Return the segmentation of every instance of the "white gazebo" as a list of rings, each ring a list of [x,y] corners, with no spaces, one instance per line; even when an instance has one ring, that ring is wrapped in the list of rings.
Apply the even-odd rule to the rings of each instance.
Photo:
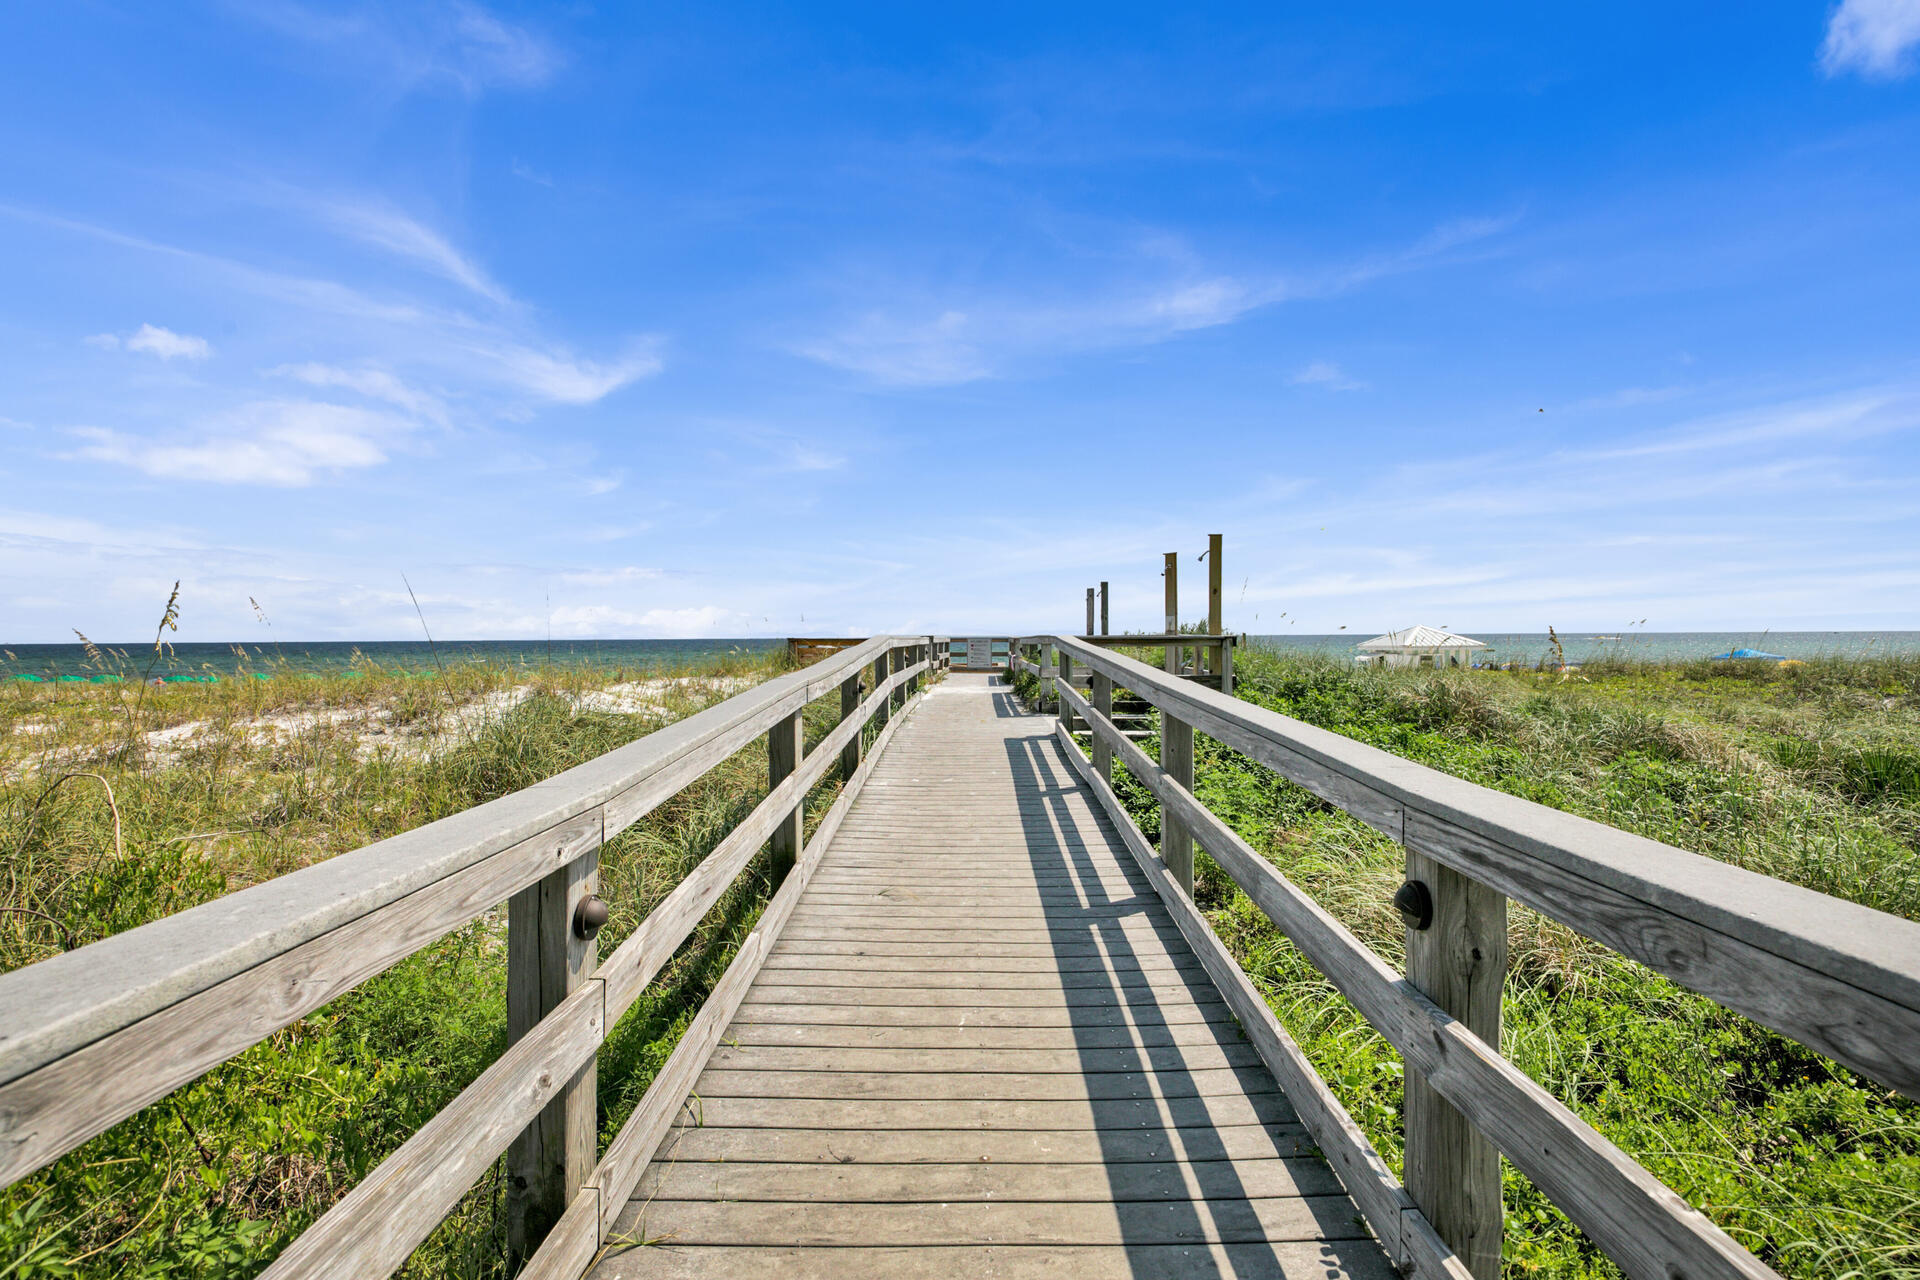
[[[1355,661],[1362,664],[1397,667],[1471,667],[1478,655],[1491,656],[1490,648],[1483,642],[1420,624],[1360,642]]]

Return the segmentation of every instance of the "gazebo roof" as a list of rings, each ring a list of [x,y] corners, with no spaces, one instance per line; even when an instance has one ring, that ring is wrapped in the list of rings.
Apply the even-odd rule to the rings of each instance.
[[[1376,651],[1430,649],[1479,649],[1487,647],[1483,642],[1423,625],[1418,625],[1376,637],[1358,644],[1358,649]]]

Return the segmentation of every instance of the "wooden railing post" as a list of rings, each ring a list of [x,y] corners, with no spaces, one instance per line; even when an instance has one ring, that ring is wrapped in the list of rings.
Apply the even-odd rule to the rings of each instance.
[[[1160,713],[1160,764],[1188,792],[1193,788],[1193,728],[1162,709]],[[1164,804],[1161,808],[1161,857],[1169,872],[1190,897],[1193,891],[1193,844],[1190,832]],[[1181,671],[1181,646],[1173,638],[1178,632],[1177,553],[1169,552],[1165,554],[1164,582],[1165,592],[1165,634],[1170,638],[1164,647],[1164,670],[1177,676]]]
[[[1209,534],[1208,564],[1209,592],[1208,633],[1216,638],[1222,634],[1222,557],[1223,535]],[[1208,673],[1217,676],[1223,675],[1224,645],[1216,645],[1211,650]],[[1196,675],[1200,664],[1196,659]]]
[[[1044,699],[1053,695],[1053,679],[1051,673],[1055,666],[1055,646],[1051,640],[1042,640],[1039,646],[1038,663],[1040,670],[1041,697]]]
[[[1430,924],[1407,929],[1407,975],[1410,983],[1490,1045],[1500,1044],[1502,990],[1507,958],[1506,897],[1501,893],[1410,849],[1406,856],[1406,881],[1424,886]],[[1497,1280],[1501,1273],[1503,1208],[1499,1151],[1456,1109],[1440,1097],[1415,1070],[1405,1072],[1405,1185],[1413,1199],[1478,1280]]]
[[[1064,649],[1057,649],[1057,664],[1058,680],[1061,686],[1071,687],[1072,659]],[[1076,718],[1072,710],[1067,704],[1065,699],[1059,699],[1059,717],[1070,735],[1075,732]]]
[[[856,713],[861,699],[861,671],[857,668],[841,683],[841,718],[843,722]],[[843,783],[850,781],[861,764],[863,746],[862,733],[855,733],[841,751],[840,768]]]
[[[890,672],[890,654],[883,653],[875,658],[872,666],[873,686],[876,691],[884,685]],[[884,728],[890,717],[891,699],[884,699],[875,710],[873,721],[876,730]]]
[[[897,674],[907,667],[906,651],[898,646],[889,650],[888,659],[890,674]],[[904,683],[894,689],[889,698],[890,712],[896,713],[904,708],[907,694]]]
[[[804,754],[804,726],[802,712],[796,711],[775,724],[768,732],[768,769],[769,789],[776,787],[798,768]],[[804,809],[804,797],[776,825],[770,837],[770,870],[774,887],[779,885],[793,865],[802,844]]]
[[[1110,721],[1112,717],[1113,683],[1111,677],[1095,671],[1091,679],[1091,701],[1094,709]],[[1096,732],[1092,740],[1092,760],[1098,776],[1109,781],[1112,777],[1112,750],[1106,739]]]
[[[589,977],[597,962],[597,942],[575,930],[574,921],[582,902],[596,893],[599,852],[597,846],[508,900],[508,1041],[517,1042]],[[517,1262],[530,1257],[585,1183],[597,1161],[596,1059],[591,1059],[512,1142],[507,1153],[506,1213],[509,1252]]]

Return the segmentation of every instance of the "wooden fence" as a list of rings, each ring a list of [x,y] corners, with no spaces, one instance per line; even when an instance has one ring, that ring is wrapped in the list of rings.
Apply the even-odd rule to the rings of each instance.
[[[879,637],[848,648],[534,786],[406,833],[0,977],[0,1186],[17,1180],[453,930],[508,902],[509,1050],[283,1252],[264,1274],[275,1278],[386,1275],[397,1269],[503,1151],[509,1156],[509,1242],[534,1276],[578,1277],[595,1254],[804,885],[804,870],[832,836],[929,670],[946,665],[928,637]],[[769,843],[781,888],[626,1124],[596,1163],[595,1060],[601,1041],[759,850]],[[762,734],[768,736],[770,792],[609,956],[597,963],[594,937],[606,913],[595,894],[601,845]],[[807,792],[837,767],[845,785],[803,851],[802,826]],[[803,750],[802,715],[809,702],[838,692],[842,719],[810,752]],[[863,753],[866,726],[880,729]]]
[[[1254,706],[1076,636],[1027,638],[1015,670],[1045,677],[1059,701],[1062,743],[1129,842],[1147,848],[1110,784],[1114,756],[1160,800],[1163,832],[1156,886],[1275,1073],[1381,1239],[1404,1267],[1443,1275],[1455,1265],[1421,1243],[1417,1230],[1427,1219],[1475,1276],[1499,1275],[1501,1220],[1499,1157],[1504,1153],[1631,1277],[1762,1277],[1776,1274],[1498,1053],[1508,899],[1517,901],[1901,1093],[1920,1099],[1920,925],[1507,795]],[[1403,1057],[1407,1070],[1405,1187],[1387,1169],[1238,971],[1191,902],[1193,839]],[[1395,901],[1409,922],[1407,976],[1398,974],[1194,798],[1192,735],[1197,729],[1402,843],[1408,875]],[[1153,760],[1109,718],[1117,688],[1159,710],[1161,759]],[[1082,754],[1072,734],[1078,724],[1088,730],[1092,758]]]

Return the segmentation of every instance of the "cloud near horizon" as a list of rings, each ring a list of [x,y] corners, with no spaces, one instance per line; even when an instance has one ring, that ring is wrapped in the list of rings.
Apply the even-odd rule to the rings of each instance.
[[[101,428],[77,428],[72,433],[85,442],[73,457],[128,466],[154,477],[226,484],[254,484],[281,487],[306,487],[323,475],[385,463],[390,445],[410,432],[413,424],[396,416],[360,408],[315,401],[277,400],[249,403],[208,423],[208,429],[193,439],[152,441]]]
[[[142,324],[138,330],[124,337],[111,333],[93,334],[84,340],[87,344],[106,350],[122,349],[154,355],[166,360],[179,358],[203,360],[212,355],[212,348],[205,338],[182,334],[151,324]]]

